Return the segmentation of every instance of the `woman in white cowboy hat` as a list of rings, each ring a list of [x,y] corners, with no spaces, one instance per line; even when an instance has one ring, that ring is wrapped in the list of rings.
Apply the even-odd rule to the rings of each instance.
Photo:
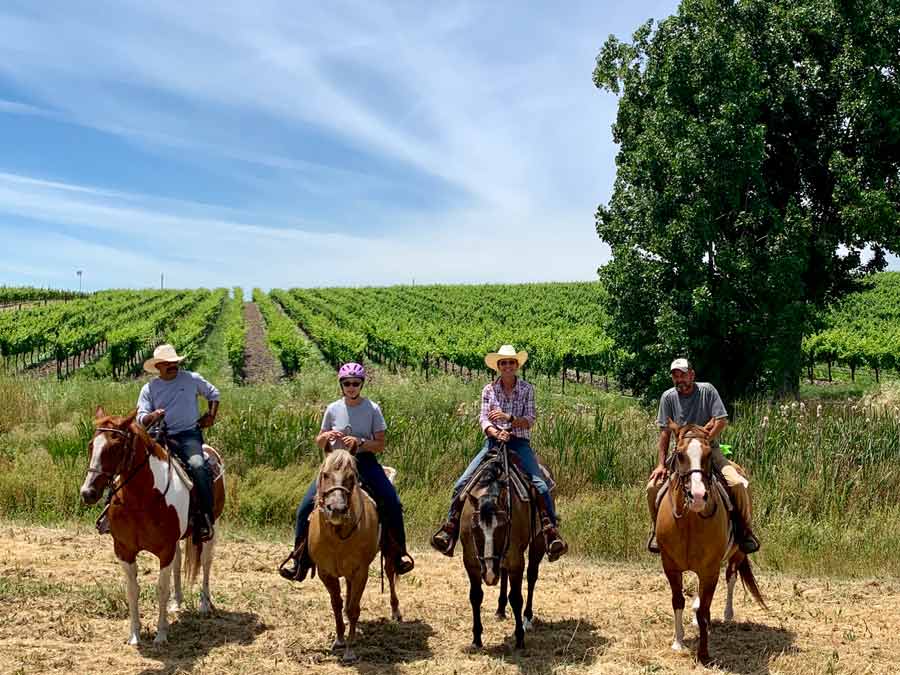
[[[145,384],[141,390],[138,401],[138,421],[145,427],[150,427],[164,418],[166,423],[168,446],[186,465],[197,490],[201,517],[193,530],[201,541],[211,540],[213,533],[213,508],[212,477],[203,456],[203,440],[202,429],[210,427],[214,424],[219,406],[219,390],[197,373],[179,369],[184,357],[179,356],[172,345],[164,344],[156,348],[152,358],[144,362],[144,371],[157,376]],[[204,397],[208,402],[208,411],[200,418],[197,400],[198,395]]]
[[[482,392],[480,422],[486,438],[481,450],[454,485],[451,506],[445,523],[433,536],[431,542],[435,549],[448,556],[452,556],[458,533],[461,508],[458,498],[461,491],[492,448],[502,442],[518,456],[520,465],[529,475],[532,483],[539,495],[538,507],[541,514],[549,561],[554,561],[567,552],[568,546],[559,535],[554,504],[549,488],[544,479],[533,450],[530,445],[531,429],[535,420],[534,387],[517,376],[517,371],[528,359],[527,351],[516,351],[512,345],[502,345],[500,349],[485,356],[485,365],[499,373],[499,377],[485,386]]]

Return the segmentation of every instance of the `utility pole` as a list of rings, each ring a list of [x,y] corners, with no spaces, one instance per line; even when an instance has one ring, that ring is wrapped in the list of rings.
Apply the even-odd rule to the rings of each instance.
[[[160,289],[163,290],[164,288],[164,273],[161,273],[160,276]]]
[[[83,270],[79,269],[79,270],[75,271],[79,281],[79,293],[83,292],[82,291],[82,282]]]

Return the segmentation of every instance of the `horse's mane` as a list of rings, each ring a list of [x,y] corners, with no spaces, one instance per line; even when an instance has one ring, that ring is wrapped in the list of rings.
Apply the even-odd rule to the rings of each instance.
[[[169,461],[169,455],[168,450],[164,448],[151,437],[149,435],[144,427],[136,421],[136,416],[137,412],[136,409],[133,413],[127,416],[112,416],[110,415],[94,420],[95,428],[104,427],[108,427],[121,428],[126,421],[130,422],[123,431],[128,430],[132,431],[145,450],[159,459],[163,461]]]
[[[344,471],[348,468],[355,473],[357,469],[355,457],[346,450],[342,449],[336,449],[327,454],[322,466],[322,471]]]

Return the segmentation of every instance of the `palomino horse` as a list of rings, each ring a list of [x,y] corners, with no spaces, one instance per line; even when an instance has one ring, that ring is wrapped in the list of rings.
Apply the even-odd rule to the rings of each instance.
[[[761,606],[765,605],[752,571],[749,559],[734,543],[729,514],[723,499],[724,481],[715,477],[711,470],[711,449],[705,428],[693,424],[679,427],[670,420],[668,426],[675,436],[674,469],[659,506],[656,529],[664,571],[671,587],[675,634],[672,649],[679,652],[684,649],[683,609],[685,602],[683,592],[683,572],[692,571],[698,576],[699,590],[693,604],[700,635],[697,659],[705,665],[709,662],[708,637],[711,604],[718,580],[721,562],[727,560],[727,595],[724,617],[727,622],[733,619],[733,594],[738,572],[746,587]]]
[[[485,469],[478,482],[469,492],[461,516],[460,538],[463,546],[463,560],[470,583],[469,599],[472,607],[473,621],[472,628],[474,648],[482,648],[481,604],[483,599],[482,581],[490,587],[503,579],[497,614],[498,618],[505,616],[506,581],[509,581],[509,603],[514,613],[516,648],[524,648],[524,631],[531,628],[533,618],[532,601],[540,564],[545,552],[545,542],[531,504],[522,501],[515,490],[510,487],[508,456],[505,446],[501,446],[498,457]],[[522,601],[522,586],[526,549],[528,550],[527,597],[523,624]]]
[[[167,610],[179,611],[182,600],[180,539],[185,539],[185,577],[190,585],[196,577],[198,567],[202,564],[203,572],[200,612],[210,612],[209,574],[213,556],[215,538],[203,544],[191,544],[188,516],[190,497],[187,485],[173,466],[168,451],[152,440],[142,426],[135,421],[136,411],[125,417],[110,417],[98,406],[95,423],[95,434],[90,444],[90,465],[80,492],[85,504],[96,504],[106,487],[112,483],[108,514],[109,526],[114,543],[114,551],[125,572],[130,619],[129,645],[138,645],[140,635],[136,555],[141,551],[149,551],[160,560],[160,573],[157,588],[159,613],[156,643],[166,642],[168,629]],[[224,476],[221,472],[213,486],[215,519],[219,518],[224,506]],[[171,572],[174,572],[175,596],[172,606],[168,606]],[[211,460],[222,466],[221,458],[213,448],[205,446]]]
[[[335,449],[328,453],[318,473],[316,508],[311,515],[308,537],[309,554],[317,569],[320,578],[330,594],[336,629],[336,638],[331,649],[336,651],[344,647],[343,662],[348,663],[357,660],[352,648],[360,612],[360,603],[368,578],[369,566],[379,550],[379,523],[375,502],[362,490],[357,473],[355,459],[347,450]],[[402,620],[396,588],[397,576],[391,556],[385,556],[384,567],[389,582],[392,617],[396,622]],[[346,579],[346,604],[349,623],[349,635],[345,641],[345,629],[340,581],[341,576]]]

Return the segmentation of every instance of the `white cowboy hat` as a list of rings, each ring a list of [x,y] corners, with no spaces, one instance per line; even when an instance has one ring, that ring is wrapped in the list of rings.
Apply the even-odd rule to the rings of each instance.
[[[524,365],[528,358],[528,353],[525,351],[518,351],[511,345],[502,345],[497,352],[488,353],[485,357],[485,362],[488,367],[500,373],[497,363],[500,360],[507,358],[513,358],[517,360],[520,368]]]
[[[186,357],[179,356],[173,346],[169,344],[164,344],[155,348],[152,358],[145,361],[143,365],[144,370],[149,373],[154,375],[158,375],[158,364],[163,362],[170,363],[181,363]]]

